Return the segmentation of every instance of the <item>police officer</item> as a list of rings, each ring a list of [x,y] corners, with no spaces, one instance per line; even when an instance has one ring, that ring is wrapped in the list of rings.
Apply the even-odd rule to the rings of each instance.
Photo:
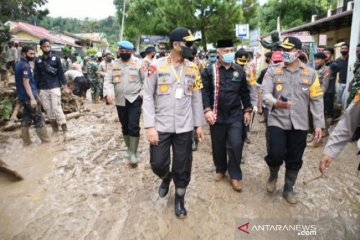
[[[147,74],[148,69],[152,62],[156,54],[156,50],[154,46],[148,46],[145,50],[144,52],[145,56],[143,59],[143,69]]]
[[[100,96],[101,90],[100,82],[97,75],[98,68],[99,68],[94,55],[90,56],[90,59],[86,66],[87,74],[88,79],[89,81],[91,92],[92,102],[96,104],[99,103]]]
[[[53,130],[53,133],[57,133],[59,130],[59,126],[61,126],[63,133],[65,142],[66,136],[68,130],[67,127],[65,115],[64,115],[61,103],[61,87],[65,91],[69,91],[66,85],[66,81],[63,70],[60,58],[54,55],[52,55],[50,51],[51,49],[50,41],[47,39],[41,39],[39,44],[41,49],[43,53],[43,56],[39,57],[35,60],[34,75],[37,86],[39,90],[39,95],[41,103],[46,112]]]
[[[322,174],[324,174],[326,169],[331,163],[333,159],[337,157],[351,139],[357,128],[360,124],[360,90],[358,90],[352,101],[350,105],[345,111],[341,119],[331,134],[327,143],[324,150],[324,155],[319,165],[319,169]]]
[[[21,134],[23,141],[24,146],[30,145],[31,141],[29,132],[29,128],[33,122],[36,129],[37,134],[43,143],[50,141],[45,124],[44,117],[41,111],[41,104],[39,98],[35,80],[34,75],[29,63],[35,59],[35,54],[34,49],[28,46],[24,46],[21,51],[22,55],[21,59],[17,63],[15,69],[15,75],[17,95],[23,106],[24,107],[22,119],[22,127]]]
[[[147,130],[147,137],[150,143],[150,161],[153,172],[163,180],[159,188],[159,193],[160,197],[165,197],[169,190],[169,184],[173,178],[175,186],[175,213],[177,217],[182,218],[186,216],[187,212],[184,205],[184,198],[187,187],[190,181],[192,162],[192,138],[194,126],[196,129],[197,135],[200,141],[203,139],[202,126],[204,122],[202,110],[202,102],[200,89],[202,85],[196,65],[186,59],[191,55],[191,47],[196,39],[192,35],[190,30],[179,26],[170,33],[170,45],[172,49],[169,57],[163,57],[154,62],[149,68],[149,76],[144,85],[144,102],[143,106],[144,118],[144,126]],[[173,155],[171,172],[169,168],[170,162],[170,147],[172,147]]]
[[[242,149],[243,143],[242,134],[244,124],[248,125],[250,121],[252,109],[249,92],[244,71],[239,65],[234,64],[234,48],[232,40],[220,40],[217,44],[217,52],[219,59],[213,64],[208,66],[202,74],[202,78],[204,86],[202,91],[205,119],[210,125],[211,138],[212,142],[213,159],[216,170],[214,177],[214,181],[220,181],[225,175],[226,171],[228,171],[231,181],[232,188],[236,191],[241,191],[242,172],[240,166],[242,155]]]
[[[269,110],[268,122],[270,146],[268,154],[265,159],[270,169],[270,175],[266,187],[267,191],[271,193],[275,191],[279,168],[285,160],[286,171],[285,174],[285,183],[283,191],[283,196],[289,203],[293,204],[297,203],[293,190],[293,187],[303,163],[302,158],[306,145],[307,132],[309,128],[309,109],[312,114],[316,140],[320,141],[324,124],[323,99],[323,92],[315,71],[298,60],[299,53],[302,48],[302,43],[297,37],[286,37],[280,46],[283,50],[283,64],[271,67],[267,70],[262,87],[263,93],[263,97]]]
[[[128,150],[127,152],[132,167],[136,167],[138,162],[137,155],[137,150],[139,142],[140,132],[139,124],[141,112],[141,108],[143,100],[140,94],[145,76],[141,68],[141,61],[132,55],[134,46],[130,41],[122,41],[118,43],[119,49],[119,59],[113,61],[112,67],[105,76],[104,83],[104,95],[108,103],[116,105],[118,116],[122,126],[123,137]]]

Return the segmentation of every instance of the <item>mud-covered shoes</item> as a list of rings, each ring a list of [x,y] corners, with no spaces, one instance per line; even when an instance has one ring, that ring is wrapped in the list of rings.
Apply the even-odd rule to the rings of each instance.
[[[159,186],[159,190],[158,192],[160,197],[162,198],[166,196],[168,194],[169,190],[169,186],[172,179],[172,174],[170,171],[163,179],[161,185]]]
[[[185,196],[186,188],[176,188],[175,197],[175,214],[178,218],[182,219],[186,217],[187,216],[187,212],[185,208],[185,202],[184,198]]]

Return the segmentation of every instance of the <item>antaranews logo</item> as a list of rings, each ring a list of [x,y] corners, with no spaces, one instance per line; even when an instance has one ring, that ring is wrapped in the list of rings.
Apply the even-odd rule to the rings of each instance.
[[[253,221],[247,220],[243,221],[236,225],[236,236],[242,239],[252,236],[252,237],[270,235],[274,236],[295,237],[295,236],[302,237],[302,236],[306,237],[317,236],[317,226],[313,224],[292,223],[292,221],[280,220],[273,220],[267,219],[269,220],[251,220]],[[287,224],[282,224],[281,222],[285,223]]]

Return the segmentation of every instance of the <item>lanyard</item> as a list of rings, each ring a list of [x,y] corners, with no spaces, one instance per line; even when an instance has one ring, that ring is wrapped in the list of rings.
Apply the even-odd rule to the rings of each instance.
[[[179,76],[177,73],[174,67],[174,65],[171,65],[172,70],[176,79],[178,89],[180,86],[180,77],[182,76],[183,68],[183,67],[181,68]]]

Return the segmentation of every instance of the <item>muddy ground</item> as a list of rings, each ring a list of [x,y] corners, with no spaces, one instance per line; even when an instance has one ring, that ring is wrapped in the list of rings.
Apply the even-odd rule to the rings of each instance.
[[[355,154],[355,143],[349,144],[339,158],[328,171],[328,177],[319,178],[304,184],[320,175],[317,169],[322,149],[307,149],[304,156],[304,165],[297,182],[295,190],[300,202],[293,207],[283,200],[281,190],[283,183],[284,169],[281,170],[276,193],[272,195],[266,193],[265,187],[268,171],[263,159],[265,151],[264,126],[256,120],[251,135],[252,144],[245,146],[244,155],[245,162],[242,166],[244,178],[243,182],[244,190],[240,193],[234,192],[226,179],[218,183],[212,180],[214,169],[211,156],[210,138],[206,127],[206,140],[194,154],[192,179],[186,195],[188,217],[184,220],[176,219],[173,212],[174,186],[171,185],[170,195],[161,200],[157,194],[159,180],[150,170],[148,144],[145,140],[143,129],[139,150],[140,163],[137,169],[131,169],[124,157],[125,149],[115,107],[100,105],[88,106],[92,111],[81,118],[68,121],[69,141],[63,144],[61,136],[55,136],[49,144],[41,145],[33,128],[31,132],[34,142],[30,147],[23,148],[19,130],[7,133],[0,133],[0,158],[18,171],[25,177],[24,181],[16,182],[0,174],[0,240],[71,239],[207,239],[360,239],[360,179],[356,169],[360,159]],[[304,232],[300,229],[292,230],[254,230],[253,226],[260,224],[299,225],[303,227],[314,225],[315,231]],[[237,228],[249,222],[247,230],[249,235]]]

